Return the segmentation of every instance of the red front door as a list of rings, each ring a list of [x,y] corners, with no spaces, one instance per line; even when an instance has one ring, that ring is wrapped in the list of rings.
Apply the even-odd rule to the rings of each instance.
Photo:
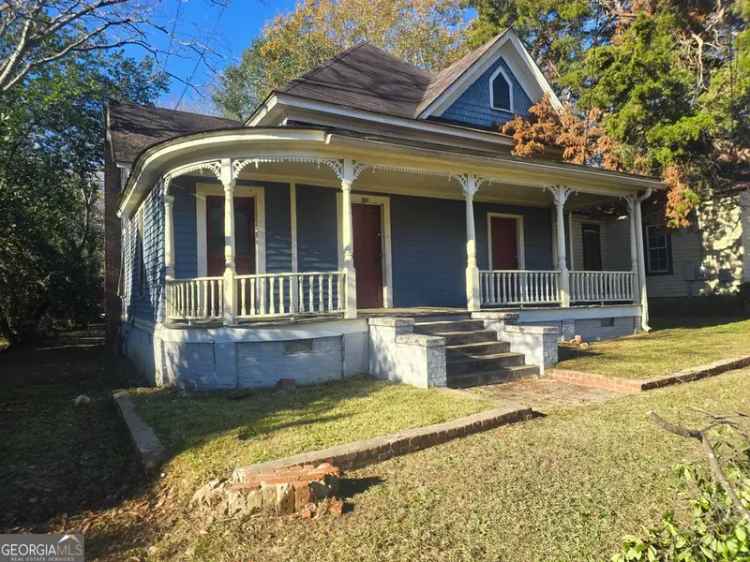
[[[354,266],[356,270],[357,302],[358,308],[379,308],[383,307],[381,212],[380,207],[376,205],[358,204],[352,204]]]
[[[234,201],[235,229],[235,255],[236,273],[241,274],[250,274],[255,273],[255,230],[254,199],[249,197],[236,197]],[[224,231],[224,196],[207,196],[206,201],[206,225],[207,275],[213,277],[222,276],[225,268],[224,248],[225,244]]]
[[[491,237],[492,269],[497,270],[514,270],[519,268],[518,258],[517,219],[505,217],[491,217]]]

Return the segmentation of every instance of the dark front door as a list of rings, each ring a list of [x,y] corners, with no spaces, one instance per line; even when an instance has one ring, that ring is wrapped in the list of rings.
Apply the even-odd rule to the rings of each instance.
[[[358,308],[379,308],[383,306],[383,288],[381,210],[378,205],[352,204],[354,266],[356,270],[357,302]]]
[[[518,269],[518,254],[517,221],[515,218],[503,217],[491,217],[492,270],[513,270]]]
[[[587,223],[589,224],[582,224],[583,256],[583,262],[584,270],[591,271],[598,271],[602,270],[601,241],[600,224]]]
[[[255,273],[255,230],[254,199],[249,197],[235,197],[234,202],[235,230],[235,253],[236,273],[241,274],[250,274]],[[207,196],[206,201],[206,223],[207,275],[214,277],[223,275],[225,267],[224,250],[225,243],[224,232],[224,196]]]

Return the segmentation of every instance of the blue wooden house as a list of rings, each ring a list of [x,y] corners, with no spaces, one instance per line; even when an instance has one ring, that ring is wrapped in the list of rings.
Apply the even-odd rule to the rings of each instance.
[[[288,377],[304,384],[364,373],[425,386],[463,386],[539,373],[556,361],[557,341],[579,335],[589,338],[611,337],[648,329],[640,201],[662,185],[655,179],[563,163],[552,154],[540,160],[512,157],[512,139],[499,132],[500,125],[547,95],[559,107],[555,94],[515,34],[509,30],[437,74],[428,73],[367,44],[357,45],[271,94],[244,123],[165,109],[111,102],[107,112],[106,226],[108,312],[124,352],[157,384],[181,384],[199,388],[266,387]],[[601,221],[586,211],[613,204],[624,211]]]

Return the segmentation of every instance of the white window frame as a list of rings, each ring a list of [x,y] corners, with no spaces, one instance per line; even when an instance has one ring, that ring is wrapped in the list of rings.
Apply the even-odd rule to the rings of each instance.
[[[195,188],[196,222],[197,277],[207,277],[207,235],[206,196],[219,196],[224,197],[224,191],[222,186],[216,184],[196,183]],[[256,273],[266,273],[265,204],[265,192],[263,187],[255,185],[235,184],[234,197],[247,197],[254,198],[255,224],[255,255]]]
[[[500,111],[504,111],[514,113],[514,93],[513,82],[505,71],[501,66],[499,66],[493,73],[490,78],[489,83],[490,104],[492,109]],[[500,75],[502,75],[509,87],[509,103],[510,107],[508,108],[496,106],[494,98],[494,90],[493,86],[495,79]]]
[[[646,225],[645,242],[646,252],[647,270],[648,274],[664,275],[670,273],[671,256],[670,253],[670,246],[668,236],[669,236],[663,226],[653,224],[651,225]],[[667,259],[665,269],[653,269],[651,262],[651,252],[652,248],[650,242],[649,229],[659,229],[663,231],[664,241],[664,247],[656,247],[652,249],[661,249],[665,250]]]
[[[504,213],[496,212],[488,212],[486,218],[487,224],[488,265],[490,270],[494,270],[493,255],[492,218],[507,218],[516,220],[516,237],[518,264],[518,270],[525,270],[525,254],[524,231],[524,216],[519,214]]]
[[[391,222],[390,197],[352,193],[351,198],[351,204],[363,204],[379,206],[381,211],[381,223],[382,265],[383,304],[384,308],[391,308],[393,304],[392,254],[391,249]],[[337,237],[338,265],[339,269],[343,269],[342,227],[342,195],[340,190],[337,194]]]

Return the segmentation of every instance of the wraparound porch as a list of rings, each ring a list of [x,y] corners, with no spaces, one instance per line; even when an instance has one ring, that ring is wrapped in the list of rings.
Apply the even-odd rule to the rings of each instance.
[[[290,156],[301,176],[278,170],[282,157],[272,160],[268,174],[244,174],[245,169],[263,167],[256,161],[225,159],[181,167],[166,175],[162,187],[164,195],[164,321],[171,323],[240,325],[244,323],[326,317],[356,318],[361,311],[376,307],[453,306],[469,311],[535,307],[561,307],[633,303],[647,307],[642,298],[639,205],[636,195],[621,196],[631,212],[625,219],[630,236],[616,252],[621,255],[631,253],[610,270],[570,269],[571,240],[569,219],[571,188],[539,185],[528,202],[499,182],[472,175],[430,177],[433,185],[442,184],[433,199],[421,189],[425,176],[406,171],[395,172],[348,159],[318,162],[298,162]],[[181,251],[175,247],[175,231],[184,232],[184,179],[193,181],[187,205],[193,205],[196,245],[191,275]],[[269,216],[287,214],[290,243],[287,267],[280,266]],[[237,200],[253,198],[250,236],[238,233],[246,223],[237,217]],[[369,241],[362,242],[362,214],[356,213],[365,207],[374,210],[376,224]],[[578,207],[611,196],[583,190],[576,195]],[[405,198],[411,198],[412,216],[390,210]],[[436,286],[439,280],[449,298],[427,289],[423,299],[414,299],[423,287]],[[220,201],[218,220],[207,211],[207,198]],[[336,172],[338,188],[323,181],[322,169]],[[361,267],[363,252],[376,256],[378,264]],[[413,190],[401,187],[405,178],[419,178]],[[212,264],[219,262],[221,274],[206,275]],[[450,230],[451,242],[442,244],[442,229]],[[483,194],[493,202],[475,200],[482,183]],[[462,196],[464,212],[457,213],[456,198]],[[511,231],[495,233],[504,223],[511,224]],[[287,186],[280,199],[275,193],[280,185]],[[513,268],[492,268],[499,260]],[[336,252],[336,261],[320,256]],[[208,169],[209,177],[194,175]],[[311,240],[314,231],[321,240]],[[310,206],[312,196],[319,200]]]

